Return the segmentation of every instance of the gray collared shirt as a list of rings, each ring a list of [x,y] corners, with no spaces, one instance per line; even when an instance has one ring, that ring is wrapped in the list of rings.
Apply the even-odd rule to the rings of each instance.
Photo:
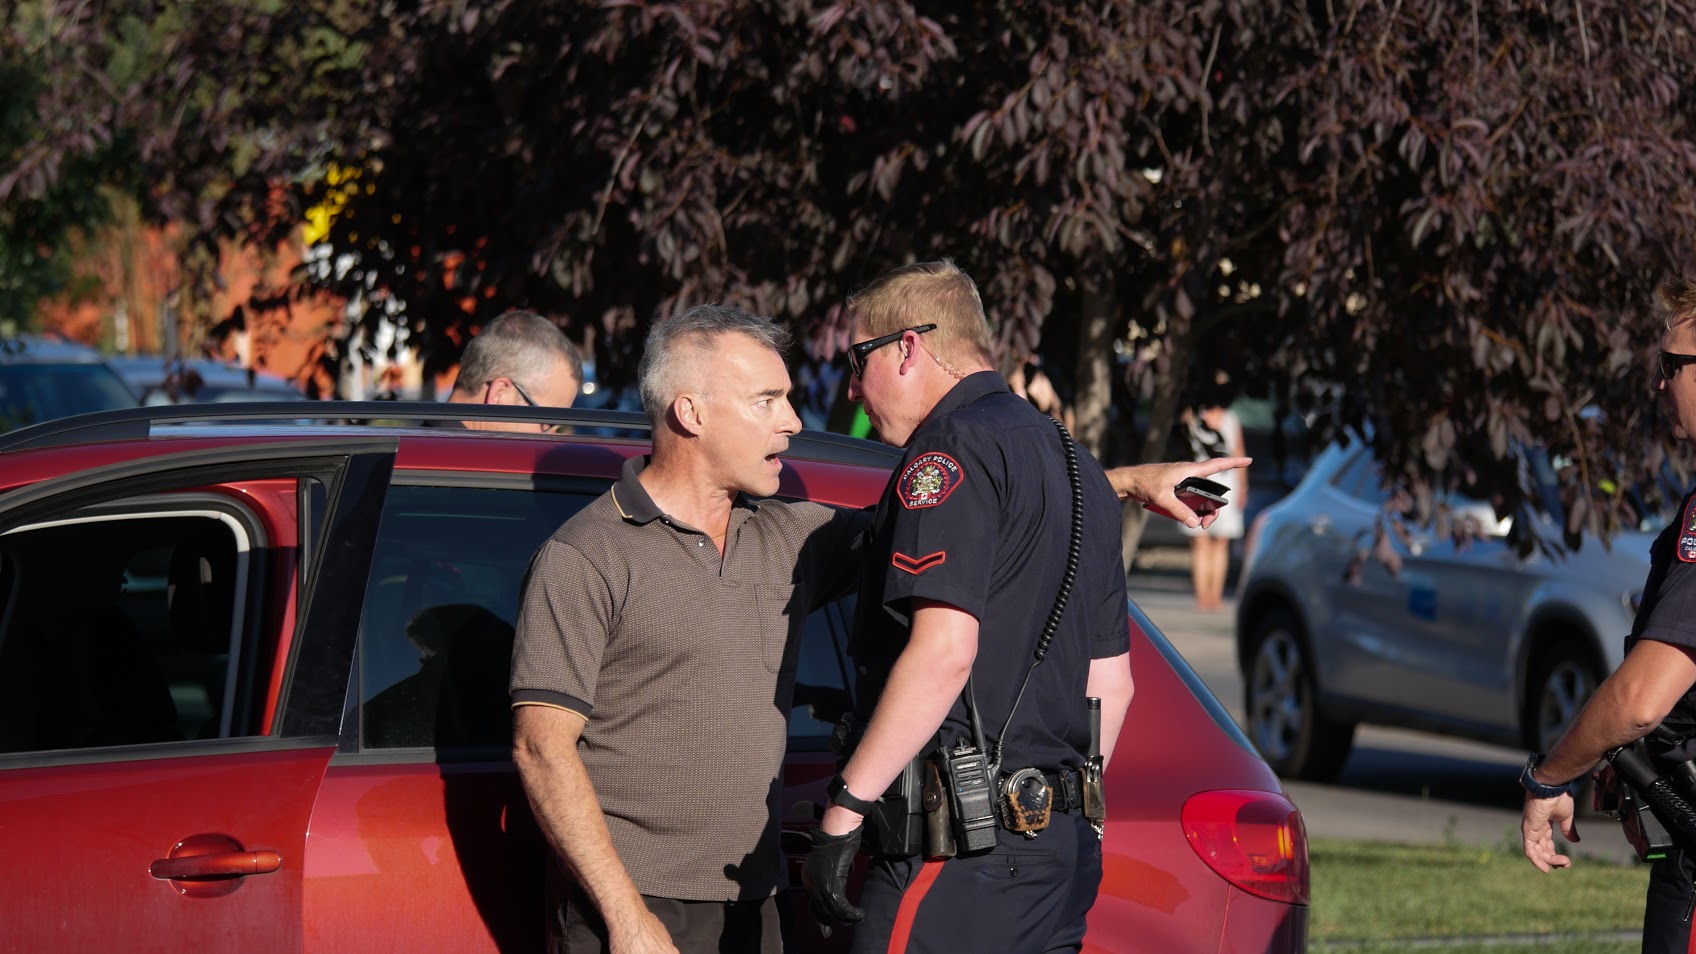
[[[660,512],[637,478],[646,460],[631,459],[616,485],[561,527],[538,551],[529,569],[518,619],[511,686],[514,705],[545,704],[577,712],[587,720],[578,746],[621,858],[641,894],[690,900],[731,900],[769,896],[783,883],[776,814],[800,636],[807,613],[850,589],[858,571],[849,547],[868,515],[814,504],[738,499],[732,510],[723,558],[706,534]]]

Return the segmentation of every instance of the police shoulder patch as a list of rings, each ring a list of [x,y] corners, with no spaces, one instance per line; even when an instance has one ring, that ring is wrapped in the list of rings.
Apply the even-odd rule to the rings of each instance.
[[[1696,494],[1692,494],[1687,500],[1680,518],[1680,534],[1675,548],[1678,559],[1686,563],[1696,563]]]
[[[904,507],[911,509],[933,507],[943,502],[963,481],[963,473],[958,463],[949,455],[939,452],[927,452],[914,459],[902,473],[897,483],[897,494]]]

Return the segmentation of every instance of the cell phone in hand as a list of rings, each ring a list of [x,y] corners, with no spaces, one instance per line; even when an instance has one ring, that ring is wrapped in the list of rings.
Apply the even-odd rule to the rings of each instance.
[[[1227,504],[1226,495],[1230,488],[1222,483],[1199,477],[1190,477],[1180,481],[1175,488],[1175,492],[1181,501],[1199,516],[1204,517],[1216,511]],[[1151,502],[1144,505],[1146,509],[1172,519],[1178,519],[1172,514]]]

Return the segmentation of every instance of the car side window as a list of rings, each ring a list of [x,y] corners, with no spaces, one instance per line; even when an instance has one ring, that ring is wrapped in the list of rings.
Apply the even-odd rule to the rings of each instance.
[[[1370,451],[1363,449],[1348,461],[1333,480],[1333,485],[1340,491],[1352,497],[1375,506],[1383,502],[1380,472],[1376,460]]]
[[[0,750],[15,753],[193,741],[254,734],[258,719],[253,702],[258,621],[268,602],[255,582],[267,542],[253,513],[229,498],[215,493],[185,493],[120,500],[51,521],[16,528],[0,536]]]
[[[826,748],[834,727],[842,715],[850,709],[853,671],[846,652],[847,638],[854,618],[856,597],[850,595],[814,611],[806,619],[798,658],[794,702],[789,721],[789,746],[795,750],[821,751]]]
[[[509,751],[512,720],[508,687],[513,635],[522,581],[531,556],[560,525],[599,495],[599,490],[423,486],[396,484],[388,490],[361,621],[359,661],[360,743],[364,750],[428,747],[474,759],[491,750]]]

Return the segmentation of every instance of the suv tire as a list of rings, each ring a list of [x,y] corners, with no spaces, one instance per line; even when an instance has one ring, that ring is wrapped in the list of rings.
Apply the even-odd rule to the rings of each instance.
[[[1276,609],[1261,616],[1252,624],[1247,647],[1244,695],[1249,734],[1263,758],[1281,777],[1323,781],[1336,777],[1351,751],[1356,724],[1331,720],[1319,711],[1316,699],[1314,671],[1298,624],[1288,610]]]

